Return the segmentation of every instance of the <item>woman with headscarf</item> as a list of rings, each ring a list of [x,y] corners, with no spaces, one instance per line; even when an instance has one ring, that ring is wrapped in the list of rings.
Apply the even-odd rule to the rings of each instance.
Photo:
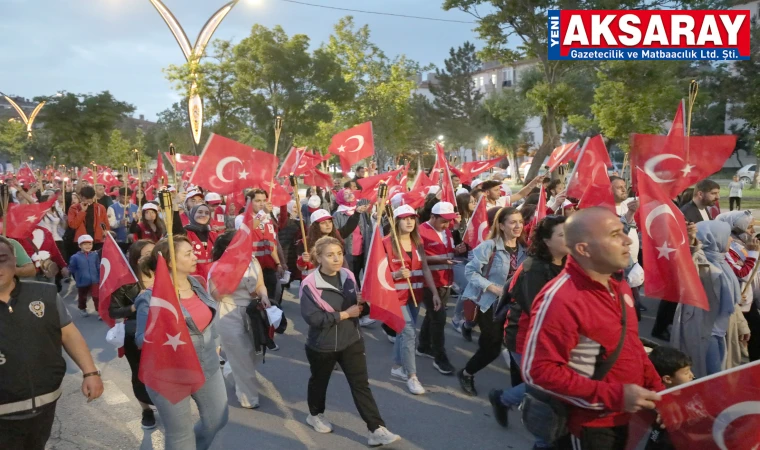
[[[756,276],[750,280],[751,274],[758,258],[760,247],[760,242],[754,235],[754,219],[750,211],[735,211],[717,215],[716,220],[728,223],[732,227],[731,232],[732,241],[727,254],[727,260],[739,280],[743,290],[746,283],[751,283],[751,288],[738,306],[747,322],[750,332],[750,337],[747,345],[750,361],[760,360],[760,310],[758,306],[760,299],[760,277]],[[728,352],[727,367],[732,367],[741,363],[741,348],[729,348]],[[728,331],[733,332],[737,331],[737,327],[730,327]]]
[[[208,272],[213,262],[212,257],[212,253],[214,242],[218,234],[210,229],[211,211],[210,207],[205,204],[200,204],[192,207],[187,217],[188,222],[183,228],[179,219],[179,213],[175,210],[174,215],[173,230],[175,234],[186,234],[192,245],[194,254],[197,259],[197,265],[196,272],[192,274],[199,277],[206,281]]]
[[[691,233],[693,257],[708,299],[709,311],[685,304],[678,304],[674,320],[671,344],[691,357],[693,363],[692,370],[697,378],[719,372],[724,368],[727,352],[726,338],[730,325],[731,318],[741,300],[741,288],[738,280],[726,258],[731,238],[731,226],[724,222],[712,220],[696,223],[696,243]]]

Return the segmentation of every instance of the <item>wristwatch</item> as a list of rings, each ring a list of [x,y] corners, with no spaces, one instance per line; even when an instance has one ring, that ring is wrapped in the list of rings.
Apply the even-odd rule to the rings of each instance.
[[[96,376],[100,377],[101,375],[101,374],[100,370],[96,370],[96,371],[83,374],[83,379],[92,376]]]

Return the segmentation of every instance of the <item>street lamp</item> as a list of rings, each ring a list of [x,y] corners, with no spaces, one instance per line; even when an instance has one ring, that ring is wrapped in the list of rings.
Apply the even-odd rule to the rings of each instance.
[[[180,46],[187,61],[197,63],[201,58],[213,34],[226,16],[240,0],[233,0],[222,7],[205,23],[198,36],[194,45],[191,44],[184,30],[169,9],[159,0],[149,0],[164,20]],[[193,138],[196,145],[200,142],[203,120],[203,101],[197,93],[197,84],[193,81],[188,102],[188,111]]]
[[[486,137],[484,138],[483,138],[481,142],[483,146],[488,145],[489,141],[489,139],[490,138]]]
[[[17,112],[26,126],[27,131],[28,135],[28,139],[32,139],[32,128],[34,121],[46,102],[47,101],[43,101],[37,105],[29,116],[26,115],[19,105],[8,96],[0,92],[0,96],[2,96]],[[59,92],[55,97],[62,95]]]
[[[442,141],[444,140],[444,136],[443,135],[439,135],[438,137],[438,141]]]

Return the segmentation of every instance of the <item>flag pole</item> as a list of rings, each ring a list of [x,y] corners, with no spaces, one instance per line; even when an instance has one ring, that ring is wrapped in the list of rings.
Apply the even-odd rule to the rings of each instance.
[[[689,158],[690,150],[689,141],[690,135],[693,109],[696,99],[698,91],[698,82],[692,79],[689,88],[689,99],[687,116],[686,133],[686,163],[689,164]]]
[[[62,188],[62,208],[64,216],[66,216],[67,215],[65,198],[67,183],[68,173],[65,165],[62,165],[63,169]],[[67,219],[66,222],[68,222]]]
[[[165,219],[169,244],[169,251],[172,264],[172,277],[175,291],[178,301],[180,300],[179,292],[177,288],[178,285],[177,280],[176,264],[173,233],[172,231],[173,225],[173,206],[171,193],[167,190],[162,190],[159,195],[161,207],[164,212]]]
[[[127,214],[129,207],[128,183],[128,166],[125,162],[123,165],[124,189],[124,193],[125,199],[124,204],[125,210],[125,214]]]
[[[180,192],[180,188],[177,182],[177,162],[176,151],[175,147],[172,142],[171,144],[170,142],[169,149],[170,155],[172,158],[172,160],[174,168],[174,186],[177,192]]]
[[[391,215],[388,216],[389,224],[401,264],[402,269],[406,269],[403,257],[403,253],[396,229],[395,225],[395,221]],[[382,193],[381,204],[383,207],[385,204],[388,188],[386,184],[380,184],[378,191],[378,196]],[[414,306],[417,307],[417,303],[412,284],[410,278],[406,277],[405,279],[407,283]],[[379,215],[378,219],[378,223],[381,224],[382,215]],[[381,211],[385,209],[384,206]]]
[[[137,179],[138,183],[137,187],[137,191],[142,192],[141,170],[140,161],[140,157],[139,150],[134,148],[133,152],[134,152],[136,156],[137,172]],[[145,195],[144,191],[143,193],[143,197]],[[140,206],[139,203],[138,206]]]
[[[290,183],[293,188],[296,202],[295,207],[298,217],[301,231],[302,235],[302,241],[304,245],[304,252],[308,254],[307,234],[306,236],[300,201],[300,196],[298,190],[298,185],[297,180],[293,172],[289,177]],[[273,187],[273,184],[270,184],[270,194]]]
[[[9,192],[8,185],[4,182],[0,184],[0,204],[2,205],[3,215],[2,222],[3,228],[2,233],[3,237],[7,237],[7,220],[8,214]]]
[[[276,159],[278,151],[279,140],[281,132],[283,122],[282,117],[278,115],[275,119],[274,127],[275,137],[274,155]],[[276,170],[272,175],[270,182],[270,186],[268,198],[271,199],[274,183],[274,179],[276,174]],[[291,185],[293,182],[293,174],[291,174]],[[306,237],[304,234],[304,244],[306,241]],[[300,204],[299,207],[300,212]]]

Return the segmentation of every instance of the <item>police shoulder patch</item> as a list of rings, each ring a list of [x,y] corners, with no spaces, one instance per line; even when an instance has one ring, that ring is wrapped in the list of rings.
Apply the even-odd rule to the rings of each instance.
[[[45,304],[41,301],[34,301],[29,304],[29,308],[32,313],[39,318],[43,318],[45,311]]]

